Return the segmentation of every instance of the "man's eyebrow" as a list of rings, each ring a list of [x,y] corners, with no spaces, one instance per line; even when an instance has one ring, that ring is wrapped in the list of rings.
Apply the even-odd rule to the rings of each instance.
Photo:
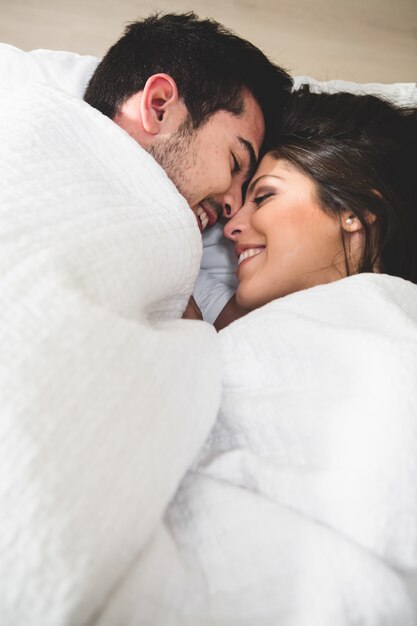
[[[248,154],[249,158],[248,179],[252,176],[256,169],[257,165],[257,159],[252,143],[247,140],[239,136],[238,139],[241,144],[245,149]]]

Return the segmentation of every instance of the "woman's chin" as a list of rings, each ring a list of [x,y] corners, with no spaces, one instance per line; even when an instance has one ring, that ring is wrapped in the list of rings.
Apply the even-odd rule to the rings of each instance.
[[[246,296],[244,288],[240,285],[239,285],[236,292],[236,303],[241,307],[248,310],[252,310],[254,308],[251,303],[251,299]]]
[[[256,309],[262,306],[266,303],[271,300],[267,298],[266,295],[260,294],[256,294],[252,291],[245,289],[245,285],[243,283],[239,285],[236,294],[236,301],[239,306],[249,311]]]

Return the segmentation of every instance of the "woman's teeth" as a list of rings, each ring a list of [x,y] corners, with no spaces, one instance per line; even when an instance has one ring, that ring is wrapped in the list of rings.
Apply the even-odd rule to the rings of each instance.
[[[202,230],[204,230],[207,226],[209,222],[209,218],[207,214],[201,206],[197,206],[196,212],[202,226]]]
[[[263,252],[264,248],[251,248],[253,249],[248,249],[242,252],[239,257],[238,260],[238,265],[239,265],[245,260],[250,257],[256,256],[257,255],[262,252]]]

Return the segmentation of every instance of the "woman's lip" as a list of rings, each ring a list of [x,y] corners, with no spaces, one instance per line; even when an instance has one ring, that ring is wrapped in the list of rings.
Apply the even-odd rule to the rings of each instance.
[[[236,245],[235,248],[235,252],[238,258],[239,258],[242,253],[247,250],[252,249],[264,249],[266,246],[263,244],[254,243],[252,244]]]
[[[238,276],[239,271],[243,265],[244,266],[249,261],[250,261],[260,256],[264,251],[266,247],[264,246],[261,247],[259,246],[256,247],[247,247],[244,249],[261,249],[259,250],[261,251],[256,254],[245,259],[239,263],[236,273]]]

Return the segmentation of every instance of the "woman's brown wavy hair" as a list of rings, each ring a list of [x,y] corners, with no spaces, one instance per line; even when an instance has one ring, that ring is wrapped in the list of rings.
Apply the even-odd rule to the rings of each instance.
[[[402,108],[372,95],[312,93],[307,85],[290,95],[284,115],[270,140],[269,151],[277,158],[285,159],[311,178],[316,184],[319,200],[324,211],[341,216],[342,211],[348,211],[360,220],[365,234],[364,254],[358,272],[372,272],[378,262],[379,271],[417,283],[417,108]],[[367,219],[368,211],[378,217],[371,228]],[[345,254],[348,275],[352,273]],[[345,246],[345,236],[341,228],[341,235]]]

